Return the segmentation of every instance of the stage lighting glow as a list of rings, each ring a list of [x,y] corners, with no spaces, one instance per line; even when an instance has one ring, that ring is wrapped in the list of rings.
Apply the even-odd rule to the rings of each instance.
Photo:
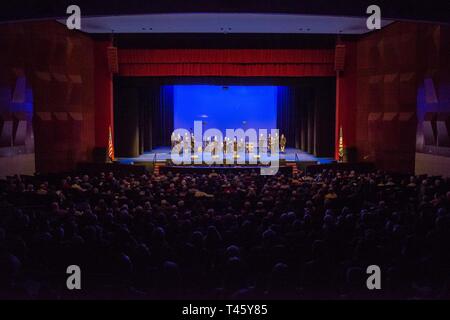
[[[245,130],[249,128],[260,129],[275,129],[277,116],[277,86],[227,86],[225,91],[224,86],[210,85],[174,85],[174,129],[181,128],[193,128],[194,121],[202,121],[204,130],[211,128],[216,128],[225,133],[226,129],[230,129],[241,128]]]

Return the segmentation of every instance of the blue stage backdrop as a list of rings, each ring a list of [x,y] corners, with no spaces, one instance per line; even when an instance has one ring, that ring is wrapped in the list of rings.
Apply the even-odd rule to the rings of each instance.
[[[263,129],[272,129],[276,128],[277,120],[277,86],[230,86],[208,85],[173,85],[174,109],[174,129],[183,128],[189,130],[194,128],[194,121],[202,121],[204,130],[211,128],[216,128],[222,131],[225,136],[226,129],[248,128]]]

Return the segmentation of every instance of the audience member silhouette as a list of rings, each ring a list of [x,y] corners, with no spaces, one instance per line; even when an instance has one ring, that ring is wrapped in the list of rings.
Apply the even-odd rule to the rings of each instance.
[[[191,298],[274,299],[449,298],[450,266],[450,180],[439,177],[390,175],[379,171],[365,173],[326,170],[312,175],[301,171],[295,175],[260,176],[257,172],[209,173],[143,175],[102,173],[90,176],[86,175],[11,177],[0,182],[0,297],[35,299],[82,297],[96,299],[121,298],[148,299]],[[66,290],[66,267],[72,264],[79,265],[82,271],[83,288],[79,293]],[[382,290],[369,291],[366,286],[367,267],[374,264],[382,269]]]

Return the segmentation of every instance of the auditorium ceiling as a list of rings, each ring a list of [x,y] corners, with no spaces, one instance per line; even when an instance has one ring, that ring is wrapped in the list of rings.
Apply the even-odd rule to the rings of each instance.
[[[85,17],[82,21],[82,31],[89,33],[207,33],[237,33],[294,34],[362,34],[370,31],[366,25],[367,17],[351,17],[295,14],[243,13],[166,13],[164,14],[126,15],[111,16]],[[382,28],[393,21],[392,20],[382,19]],[[60,19],[60,23],[65,23],[65,19]]]

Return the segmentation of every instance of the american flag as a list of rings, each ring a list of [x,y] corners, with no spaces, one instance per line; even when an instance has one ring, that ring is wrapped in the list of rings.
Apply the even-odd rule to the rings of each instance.
[[[339,129],[339,136],[338,147],[339,161],[343,161],[344,155],[344,151],[343,136],[342,125]]]
[[[108,156],[111,161],[114,161],[114,149],[112,135],[112,130],[110,125],[109,130],[108,148]]]

